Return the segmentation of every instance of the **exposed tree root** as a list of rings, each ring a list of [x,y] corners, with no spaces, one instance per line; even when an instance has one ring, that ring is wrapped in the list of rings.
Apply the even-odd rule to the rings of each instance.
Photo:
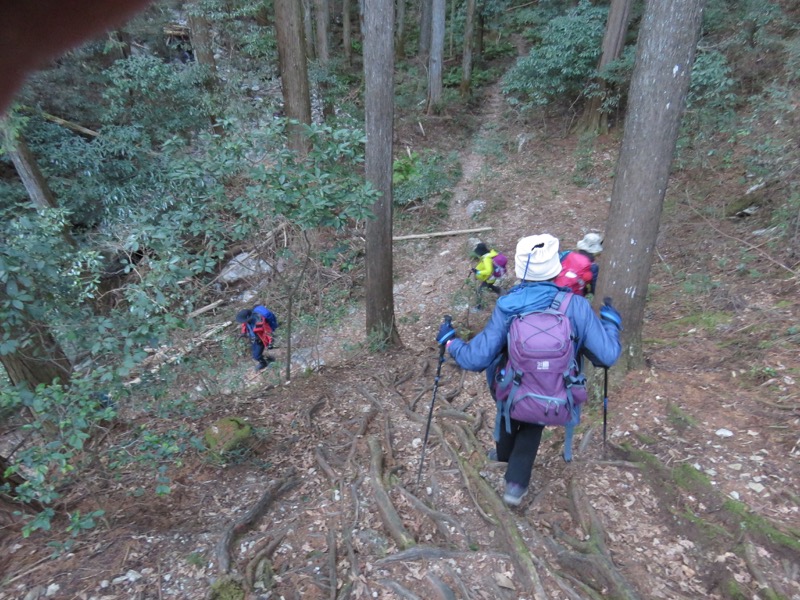
[[[450,565],[445,563],[444,568],[449,576],[453,581],[457,587],[460,593],[463,600],[472,600],[473,596],[470,590],[468,589],[463,581],[456,572]]]
[[[373,406],[363,417],[356,433],[353,437],[351,445],[346,462],[347,465],[351,465],[353,461],[353,458],[357,449],[358,440],[364,435],[371,421],[378,413],[377,409]]]
[[[452,589],[442,580],[432,573],[427,573],[426,578],[433,589],[435,598],[442,600],[456,600],[456,596]]]
[[[267,590],[272,577],[273,571],[269,561],[276,550],[285,537],[286,532],[282,532],[281,534],[258,549],[247,563],[245,569],[244,582],[245,590],[254,591],[257,582],[261,581],[266,584]]]
[[[581,581],[603,595],[624,600],[634,600],[639,598],[638,594],[622,575],[614,564],[605,541],[605,531],[596,513],[573,478],[569,483],[571,506],[571,514],[589,538],[584,541],[579,541],[568,535],[558,527],[554,528],[555,538],[572,548],[575,552],[570,551],[553,540],[548,542],[560,565],[574,574]]]
[[[236,539],[251,528],[263,515],[277,498],[294,487],[299,483],[299,478],[286,478],[276,482],[266,491],[258,502],[240,519],[226,529],[216,547],[215,554],[220,572],[227,574],[230,570],[230,548]]]
[[[422,600],[421,598],[394,580],[386,579],[382,579],[378,582],[391,590],[399,597],[404,600]]]
[[[789,598],[790,596],[782,586],[775,581],[770,579],[760,566],[756,549],[752,542],[747,538],[744,539],[744,554],[745,562],[750,572],[760,587],[764,590],[772,590],[781,598]]]
[[[400,517],[383,485],[383,476],[382,472],[383,456],[380,442],[375,437],[370,437],[368,441],[370,452],[370,478],[378,510],[384,524],[390,535],[400,549],[407,549],[415,544],[413,537],[407,532]]]
[[[477,490],[487,510],[480,509],[482,514],[492,513],[498,517],[492,520],[497,532],[501,534],[506,547],[510,549],[513,561],[519,574],[523,588],[531,591],[537,600],[542,600],[548,598],[546,594],[529,549],[516,526],[516,519],[504,505],[498,495],[480,475],[472,464],[461,456],[449,443],[445,436],[444,441],[462,472],[465,481],[470,482],[470,487]],[[471,454],[474,450],[475,439],[472,448],[465,449]],[[469,437],[472,433],[467,429],[465,433]]]
[[[324,406],[327,400],[327,396],[322,396],[315,404],[310,407],[306,413],[305,418],[306,429],[310,432],[313,428],[313,418],[316,412]]]
[[[475,553],[470,551],[450,550],[435,546],[417,545],[404,551],[390,555],[375,561],[375,565],[383,565],[398,562],[410,562],[422,560],[457,559],[468,557],[474,557]],[[508,555],[499,553],[493,554],[489,554],[505,559],[510,559]]]
[[[328,530],[327,542],[328,548],[328,558],[327,562],[329,582],[329,594],[330,600],[335,600],[337,593],[337,564],[336,541],[336,532],[333,523],[328,523]]]
[[[400,491],[409,501],[414,508],[428,517],[433,521],[437,529],[448,542],[454,543],[451,528],[455,530],[465,538],[468,544],[471,543],[471,538],[464,528],[461,523],[454,518],[444,513],[428,507],[423,501],[401,486],[397,486]]]

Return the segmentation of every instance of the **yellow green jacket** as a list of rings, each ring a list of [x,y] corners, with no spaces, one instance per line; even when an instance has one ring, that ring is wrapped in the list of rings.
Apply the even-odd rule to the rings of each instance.
[[[494,269],[493,258],[499,254],[496,250],[492,249],[489,253],[483,255],[475,268],[477,272],[475,274],[477,281],[484,281],[490,284],[494,284],[495,280],[493,275]]]

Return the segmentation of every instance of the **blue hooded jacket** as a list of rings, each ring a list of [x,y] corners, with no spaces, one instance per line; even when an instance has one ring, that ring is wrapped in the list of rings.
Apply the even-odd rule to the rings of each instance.
[[[481,371],[490,367],[504,350],[511,321],[515,315],[548,308],[561,288],[550,282],[523,282],[498,299],[490,320],[481,332],[468,342],[455,338],[449,347],[449,353],[461,368],[472,371]],[[596,367],[610,367],[616,362],[621,352],[618,329],[614,324],[601,320],[593,311],[589,302],[583,297],[575,295],[567,306],[566,315],[570,320],[572,331],[575,336],[576,359],[582,371],[582,357],[586,356]],[[494,374],[492,368],[487,373],[487,382]]]

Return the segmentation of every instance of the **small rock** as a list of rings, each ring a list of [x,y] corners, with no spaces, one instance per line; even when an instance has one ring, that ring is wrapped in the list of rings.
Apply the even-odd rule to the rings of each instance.
[[[756,493],[760,493],[764,491],[765,487],[761,484],[756,482],[752,482],[748,484],[748,488],[756,492]]]
[[[715,432],[718,437],[722,437],[724,438],[733,436],[733,432],[727,429],[723,428],[719,429]]]

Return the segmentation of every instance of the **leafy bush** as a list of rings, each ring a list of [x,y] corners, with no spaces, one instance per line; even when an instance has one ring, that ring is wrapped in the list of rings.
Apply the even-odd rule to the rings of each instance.
[[[418,201],[424,201],[447,190],[457,182],[461,175],[460,166],[454,153],[446,157],[432,151],[421,154],[413,153],[397,158],[393,165],[393,201],[396,206],[403,207]]]
[[[532,48],[528,56],[521,59],[505,76],[502,83],[502,91],[508,95],[510,103],[520,105],[522,109],[547,105],[558,100],[571,99],[580,94],[586,82],[593,74],[599,59],[607,12],[607,8],[594,6],[584,0],[563,16],[553,18],[541,31],[541,41]]]

